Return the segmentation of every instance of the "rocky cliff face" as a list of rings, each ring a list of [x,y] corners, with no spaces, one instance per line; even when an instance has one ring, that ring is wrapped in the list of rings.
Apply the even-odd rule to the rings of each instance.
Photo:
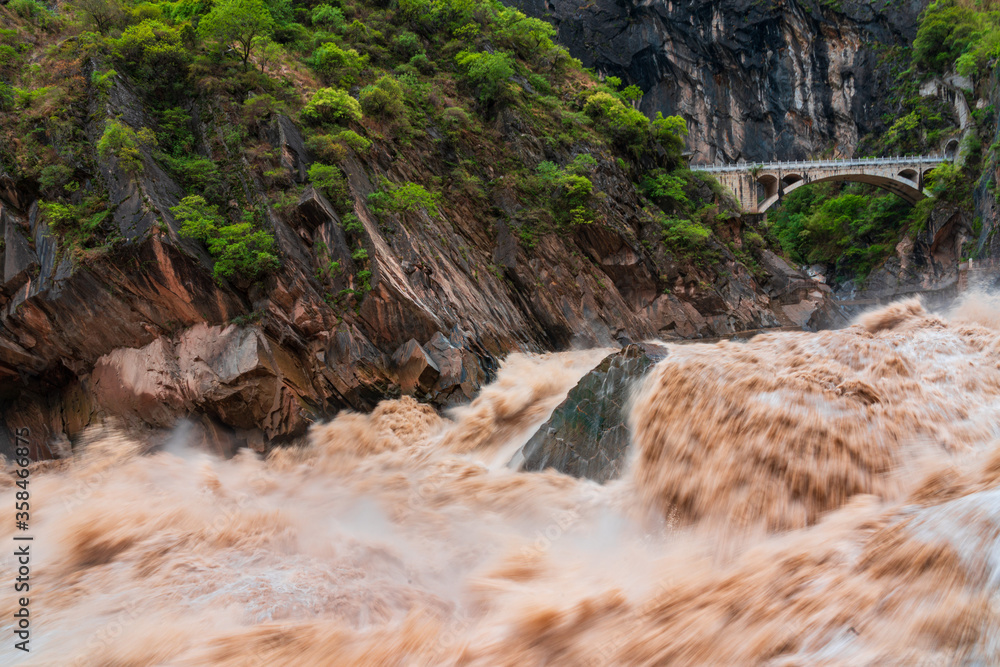
[[[483,178],[496,185],[474,197],[452,197],[436,216],[424,209],[376,215],[367,198],[384,178],[394,182],[434,179],[454,189],[455,138],[435,126],[405,143],[376,142],[364,155],[352,151],[340,162],[360,229],[349,246],[338,210],[305,177],[314,160],[294,120],[280,113],[265,114],[250,124],[246,141],[279,162],[265,178],[285,180],[298,196],[278,207],[265,190],[263,169],[251,166],[243,148],[225,140],[239,120],[205,101],[189,108],[196,152],[225,165],[236,197],[261,209],[277,243],[282,268],[259,284],[238,276],[226,281],[213,280],[211,259],[202,244],[184,236],[172,211],[185,192],[144,147],[138,172],[92,149],[107,118],[138,130],[158,125],[128,77],[112,73],[101,95],[89,87],[86,112],[75,116],[76,136],[87,136],[94,162],[74,166],[107,192],[111,233],[103,246],[83,249],[61,239],[40,209],[37,185],[0,172],[0,226],[4,240],[0,260],[0,453],[10,454],[15,430],[28,427],[33,456],[43,458],[64,454],[85,426],[112,417],[138,428],[165,428],[187,416],[208,445],[223,453],[245,445],[258,449],[302,435],[310,423],[345,408],[367,410],[382,398],[406,393],[442,406],[470,399],[508,352],[616,345],[648,338],[701,338],[761,328],[826,324],[838,316],[819,286],[774,257],[748,270],[742,228],[751,221],[729,218],[711,239],[712,263],[672,253],[663,245],[663,224],[646,211],[624,162],[603,143],[551,144],[512,107],[499,109],[481,130]],[[526,243],[514,225],[527,209],[494,166],[513,154],[532,167],[547,159],[564,165],[583,152],[594,157],[595,223],[549,231]],[[354,263],[363,248],[371,281],[362,285]],[[75,75],[88,82],[98,65],[84,61]],[[331,278],[321,273],[334,260],[344,269]],[[57,151],[60,137],[46,138]]]
[[[880,127],[889,75],[879,64],[879,45],[909,45],[916,31],[916,20],[925,3],[921,0],[887,3],[884,8],[868,2],[819,3],[810,1],[688,0],[649,3],[626,0],[600,0],[584,4],[570,0],[515,0],[525,12],[550,19],[558,28],[560,39],[584,65],[640,86],[645,93],[640,108],[650,116],[658,112],[682,115],[689,124],[688,146],[694,162],[708,163],[744,160],[806,159],[827,148],[839,155],[851,155],[860,137]]]
[[[977,256],[983,258],[1000,258],[1000,236],[996,233],[1000,224],[1000,200],[997,185],[1000,181],[1000,161],[994,151],[990,150],[985,156],[983,172],[974,190],[974,202],[973,221],[978,220],[979,234],[975,241],[975,251]],[[994,109],[1000,108],[1000,82],[995,72],[990,78],[988,86],[989,95],[982,103],[992,105]],[[1000,116],[995,115],[987,132],[983,132],[981,138],[984,145],[996,146],[1000,139]]]
[[[954,204],[937,206],[931,213],[924,229],[916,234],[907,233],[896,246],[895,251],[884,263],[863,281],[848,281],[837,288],[836,297],[844,302],[849,312],[854,313],[877,304],[885,304],[903,297],[921,294],[926,305],[933,307],[950,303],[961,291],[959,265],[962,258],[962,249],[971,238],[968,213]]]

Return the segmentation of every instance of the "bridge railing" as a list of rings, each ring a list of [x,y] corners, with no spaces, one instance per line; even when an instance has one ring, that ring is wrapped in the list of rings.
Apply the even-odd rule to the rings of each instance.
[[[959,270],[977,272],[977,271],[996,272],[1000,267],[1000,260],[993,258],[985,259],[968,259],[959,264]]]
[[[779,162],[741,162],[722,165],[691,165],[690,169],[696,171],[719,172],[727,172],[748,171],[756,167],[762,171],[783,170],[782,171],[812,168],[835,167],[858,167],[862,168],[883,165],[938,164],[949,161],[951,158],[935,155],[906,156],[871,158],[851,158],[828,160]]]

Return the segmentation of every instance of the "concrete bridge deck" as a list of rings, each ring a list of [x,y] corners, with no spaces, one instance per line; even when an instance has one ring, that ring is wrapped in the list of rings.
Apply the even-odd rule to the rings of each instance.
[[[724,165],[692,165],[691,170],[712,173],[725,186],[731,190],[746,213],[764,213],[785,195],[808,183],[847,181],[868,183],[891,191],[912,204],[930,195],[923,188],[925,175],[944,162],[952,161],[948,156],[917,156],[781,162],[743,163]]]

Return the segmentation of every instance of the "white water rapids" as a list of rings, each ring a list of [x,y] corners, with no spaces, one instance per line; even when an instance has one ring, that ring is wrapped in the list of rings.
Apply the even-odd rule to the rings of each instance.
[[[70,459],[37,464],[32,474],[32,652],[23,655],[3,645],[0,662],[11,665],[469,665],[1000,665],[1000,308],[978,294],[946,316],[929,315],[915,300],[882,308],[840,332],[763,334],[745,343],[675,345],[636,390],[630,418],[634,448],[625,477],[602,486],[553,472],[517,473],[502,465],[606,350],[508,357],[497,380],[471,404],[444,416],[408,398],[383,402],[371,415],[345,414],[312,430],[308,446],[277,449],[264,459],[246,450],[228,461],[186,447],[181,434],[167,451],[148,452],[145,442],[111,428],[91,430]],[[11,646],[16,596],[0,594],[0,638]],[[13,466],[0,480],[0,507],[14,507]],[[0,560],[0,581],[13,582],[17,564],[9,557]],[[13,526],[0,521],[0,543],[11,544]]]

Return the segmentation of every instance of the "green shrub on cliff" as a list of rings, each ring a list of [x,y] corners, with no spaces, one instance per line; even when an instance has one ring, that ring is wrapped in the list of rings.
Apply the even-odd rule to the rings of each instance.
[[[316,123],[329,122],[333,123],[342,122],[357,122],[361,120],[362,112],[359,102],[350,96],[346,90],[327,88],[321,88],[315,92],[309,102],[301,112],[304,117]]]
[[[143,169],[143,159],[141,149],[154,147],[157,142],[155,135],[149,128],[142,128],[137,132],[127,125],[116,120],[111,120],[106,123],[104,131],[97,145],[99,155],[103,158],[114,156],[122,168],[132,174],[139,174]]]
[[[404,92],[398,81],[390,75],[384,75],[373,84],[360,90],[359,101],[363,114],[391,119],[397,119],[405,115]]]
[[[914,60],[919,65],[933,71],[944,72],[948,70],[958,57],[964,53],[972,44],[980,27],[980,19],[975,11],[967,7],[959,6],[950,0],[930,3],[922,16],[919,29],[913,43]]]
[[[306,145],[308,149],[314,157],[326,163],[338,163],[347,158],[347,150],[344,144],[338,140],[337,136],[332,134],[321,133],[315,134],[306,139]]]
[[[681,116],[670,116],[664,117],[661,112],[657,112],[656,117],[651,123],[653,137],[669,152],[679,156],[684,147],[684,138],[689,134],[686,122]]]
[[[323,191],[330,200],[336,204],[343,202],[348,196],[347,182],[341,170],[337,167],[323,164],[317,162],[310,166],[308,173],[310,181],[318,188]]]
[[[373,143],[352,130],[343,130],[336,135],[336,139],[348,147],[359,153],[363,153],[369,150]]]
[[[497,10],[494,20],[493,28],[497,39],[514,50],[518,56],[527,60],[533,60],[545,55],[556,47],[552,40],[556,35],[556,28],[549,23],[540,19],[526,16],[516,8],[508,7],[502,7]]]
[[[229,225],[219,213],[216,206],[209,205],[202,196],[194,195],[185,198],[177,205],[169,210],[182,225],[180,232],[182,236],[192,237],[205,243],[214,260],[213,274],[217,279],[238,277],[256,280],[276,270],[280,265],[276,253],[274,237],[266,231],[255,227],[251,220]]]
[[[924,186],[939,200],[957,202],[965,202],[971,198],[973,179],[958,166],[952,163],[944,163],[935,168],[926,176]]]
[[[585,153],[581,153],[573,157],[575,158],[566,166],[566,171],[573,174],[580,175],[584,175],[591,174],[596,168],[598,164],[597,160],[592,155]]]
[[[113,85],[114,77],[118,73],[112,69],[106,72],[102,72],[98,70],[93,71],[91,77],[91,84],[95,90],[99,98],[106,101]]]
[[[953,0],[939,0],[930,4],[921,16],[920,24],[913,46],[914,63],[928,71],[944,74],[956,69],[960,74],[974,78],[983,77],[989,74],[988,66],[1000,56],[1000,15],[995,11],[984,11],[957,3]]]
[[[592,170],[597,163],[591,156],[583,154],[577,156],[566,169],[561,169],[553,163],[546,161],[539,164],[537,171],[540,178],[550,189],[548,197],[555,201],[554,213],[558,224],[573,226],[592,223],[595,215],[594,209],[593,185],[590,179],[582,174]]]
[[[322,4],[314,7],[311,12],[310,18],[314,25],[321,25],[327,28],[338,32],[342,31],[345,24],[345,17],[342,10],[327,4]]]
[[[7,4],[8,8],[20,17],[31,21],[42,28],[47,28],[51,26],[54,20],[54,15],[45,5],[34,0],[10,0]]]
[[[110,212],[106,198],[102,193],[96,193],[85,197],[77,204],[65,199],[44,201],[39,202],[39,213],[60,240],[59,255],[66,254],[79,260],[85,251],[97,249],[108,242]]]
[[[39,177],[39,184],[44,192],[58,196],[67,188],[72,189],[74,185],[78,186],[75,182],[71,184],[75,170],[67,165],[59,164],[53,164],[43,168]]]
[[[484,104],[489,104],[503,98],[506,90],[506,80],[513,76],[515,72],[513,60],[510,55],[502,52],[493,53],[462,51],[456,56],[455,60],[466,79],[477,91],[479,101]]]
[[[16,97],[16,89],[12,86],[5,82],[0,81],[0,111],[10,111],[15,107]]]
[[[897,117],[888,129],[880,138],[879,142],[883,153],[896,154],[918,154],[938,151],[941,133],[952,126],[952,111],[945,103],[935,98],[920,98],[909,102],[910,113]]]
[[[178,31],[158,20],[145,20],[140,23],[126,28],[118,39],[110,40],[113,55],[121,70],[130,74],[141,87],[161,94],[168,91],[172,94],[183,88],[190,56],[189,50],[183,43]]]
[[[329,82],[342,86],[349,86],[357,81],[362,69],[366,68],[368,61],[368,56],[359,54],[358,50],[351,48],[343,48],[333,43],[328,43],[317,47],[310,60],[311,66]]]
[[[625,106],[621,100],[607,92],[599,91],[590,96],[584,105],[584,111],[600,125],[609,135],[613,140],[630,149],[636,154],[641,153],[649,133],[649,119],[639,111]]]
[[[421,209],[426,209],[430,215],[437,217],[439,213],[438,204],[440,196],[425,189],[422,185],[410,182],[395,184],[388,182],[384,182],[383,189],[370,194],[368,198],[369,206],[378,213],[394,213],[415,211]]]
[[[682,176],[660,170],[655,170],[644,177],[640,185],[642,192],[668,210],[681,210],[686,208],[690,202],[685,190],[686,182]]]
[[[693,253],[697,254],[705,252],[707,242],[711,235],[711,229],[698,222],[677,216],[660,216],[663,241],[669,249],[685,254]]]

